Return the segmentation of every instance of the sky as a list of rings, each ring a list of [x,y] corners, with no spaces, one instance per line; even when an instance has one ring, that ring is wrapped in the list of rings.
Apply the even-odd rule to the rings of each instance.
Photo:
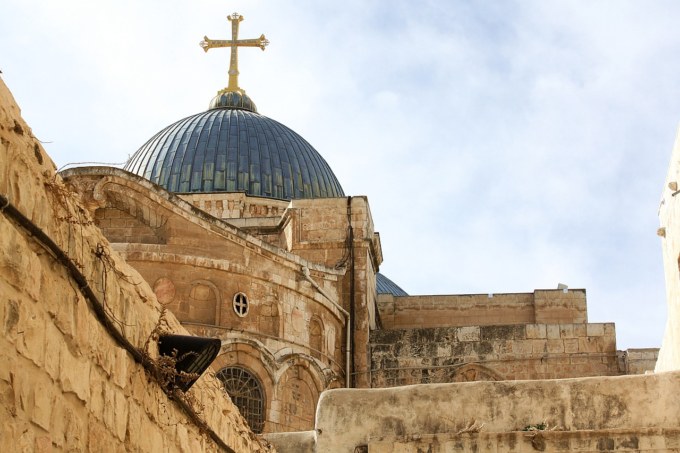
[[[283,123],[305,137],[329,163],[348,195],[368,195],[376,230],[380,232],[384,256],[380,270],[410,294],[512,293],[556,288],[558,283],[587,290],[589,322],[616,322],[617,348],[660,347],[665,323],[665,293],[657,213],[680,112],[680,1],[580,0],[466,1],[460,0],[384,1],[366,0],[326,1],[98,0],[4,0],[0,22],[0,70],[34,133],[59,167],[74,162],[122,163],[156,132],[175,121],[206,109],[215,92],[227,85],[228,51],[219,49],[204,53],[198,44],[205,34],[212,39],[229,39],[230,29],[226,16],[237,10],[243,17],[240,38],[266,37],[272,42],[264,53],[255,47],[239,51],[240,84],[257,104],[260,113]]]

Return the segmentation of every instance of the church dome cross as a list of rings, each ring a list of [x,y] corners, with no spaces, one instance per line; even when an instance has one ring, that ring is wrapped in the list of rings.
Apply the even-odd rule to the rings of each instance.
[[[239,87],[238,80],[239,71],[238,70],[238,47],[259,47],[264,51],[269,42],[263,33],[259,38],[251,39],[238,39],[239,25],[244,18],[236,12],[226,18],[231,22],[232,30],[232,36],[230,40],[213,40],[205,36],[203,40],[199,44],[205,52],[213,48],[220,48],[229,47],[231,50],[229,73],[228,86],[222,90],[218,92],[218,95],[229,92],[238,93],[244,95],[245,91]]]

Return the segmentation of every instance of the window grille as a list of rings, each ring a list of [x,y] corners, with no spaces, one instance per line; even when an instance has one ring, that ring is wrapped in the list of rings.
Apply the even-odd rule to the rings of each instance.
[[[219,380],[223,383],[225,390],[239,410],[241,414],[245,419],[254,433],[262,433],[264,426],[264,397],[261,384],[254,375],[242,368],[238,367],[227,367],[220,370],[216,375]]]
[[[233,308],[236,314],[240,317],[245,317],[248,312],[249,305],[247,297],[244,293],[240,292],[234,295],[233,304]]]

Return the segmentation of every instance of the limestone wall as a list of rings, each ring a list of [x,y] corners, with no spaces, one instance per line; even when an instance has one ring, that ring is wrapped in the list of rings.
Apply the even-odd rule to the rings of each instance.
[[[265,451],[269,450],[249,430],[210,372],[201,377],[189,392],[188,405],[196,410],[214,436],[199,428],[176,401],[172,401],[136,359],[159,321],[161,309],[151,289],[136,271],[124,263],[93,224],[93,220],[55,173],[55,167],[19,114],[19,110],[4,84],[0,81],[0,194],[12,204],[0,210],[0,353],[0,451],[132,451],[155,452],[192,451],[222,451],[217,442],[222,442],[233,451]],[[10,208],[15,208],[50,239],[67,257],[58,258],[46,243],[37,241],[34,235],[18,224]],[[187,333],[169,313],[161,324],[166,331]],[[74,268],[85,278],[86,286],[73,280]],[[152,358],[156,353],[152,340],[148,352]],[[89,287],[96,299],[85,297]],[[122,347],[126,342],[131,345],[130,351]]]
[[[659,355],[659,348],[632,348],[625,351],[619,351],[619,354],[623,356],[621,361],[623,366],[622,367],[626,374],[642,374],[654,371]]]
[[[370,346],[372,387],[387,387],[411,384],[484,380],[543,379],[622,374],[617,356],[614,323],[598,324],[545,324],[478,326],[420,329],[384,330],[372,332]]]
[[[466,452],[489,451],[507,452],[562,451],[590,452],[595,451],[680,451],[680,372],[650,375],[536,381],[474,382],[470,383],[419,385],[385,389],[353,390],[340,389],[325,392],[320,399],[316,422],[316,452],[348,452]],[[522,432],[526,427],[544,425],[545,430]]]
[[[473,325],[546,324],[566,324],[587,322],[586,294],[584,290],[560,290],[537,290],[532,293],[496,294],[403,296],[381,295],[378,300],[381,321],[385,329],[406,329],[422,327],[468,326]]]
[[[666,179],[664,184],[659,212],[660,228],[658,232],[661,239],[666,287],[666,293],[668,316],[663,340],[656,369],[658,371],[676,370],[680,369],[680,194],[678,190],[680,186],[680,128],[673,149]]]

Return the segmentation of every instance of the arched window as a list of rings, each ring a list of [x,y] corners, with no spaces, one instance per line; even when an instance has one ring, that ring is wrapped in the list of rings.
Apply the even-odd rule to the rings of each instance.
[[[243,368],[237,367],[225,367],[216,374],[217,378],[223,383],[225,390],[239,410],[241,414],[245,419],[254,433],[262,433],[264,426],[265,415],[264,414],[264,397],[261,384],[253,374]]]

